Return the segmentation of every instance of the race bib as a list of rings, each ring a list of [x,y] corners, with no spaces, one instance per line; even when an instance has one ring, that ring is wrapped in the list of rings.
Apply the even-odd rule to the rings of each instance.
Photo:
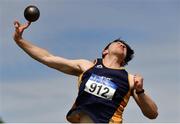
[[[96,75],[94,74],[93,73],[87,82],[86,82],[84,91],[85,91],[91,94],[105,99],[112,100],[112,99],[117,88],[117,86],[109,79],[105,77]]]

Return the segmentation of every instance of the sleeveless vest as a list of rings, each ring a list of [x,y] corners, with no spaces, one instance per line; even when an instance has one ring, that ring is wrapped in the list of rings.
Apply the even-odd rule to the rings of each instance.
[[[124,68],[120,69],[114,69],[108,68],[103,65],[102,59],[97,59],[97,61],[95,65],[91,68],[82,74],[79,78],[79,90],[78,95],[74,104],[72,108],[68,113],[67,116],[67,120],[71,122],[77,122],[80,117],[80,112],[82,112],[86,114],[96,123],[122,123],[122,114],[126,105],[127,105],[130,95],[130,88],[128,76],[128,73]]]

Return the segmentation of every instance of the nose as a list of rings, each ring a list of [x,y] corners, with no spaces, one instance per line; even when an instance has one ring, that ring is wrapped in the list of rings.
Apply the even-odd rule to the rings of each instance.
[[[126,48],[126,46],[125,45],[121,43],[121,45],[120,43],[121,47]]]

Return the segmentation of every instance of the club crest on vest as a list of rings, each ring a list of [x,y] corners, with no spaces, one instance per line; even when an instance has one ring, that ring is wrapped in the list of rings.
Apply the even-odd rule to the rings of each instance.
[[[95,67],[99,68],[103,68],[104,67],[100,64]]]

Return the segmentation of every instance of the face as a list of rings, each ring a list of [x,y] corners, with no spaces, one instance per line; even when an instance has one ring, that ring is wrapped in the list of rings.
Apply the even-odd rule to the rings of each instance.
[[[115,42],[111,43],[111,44],[107,50],[105,50],[106,52],[110,54],[119,55],[121,57],[125,58],[127,53],[127,49],[126,45],[122,44],[124,43],[118,42]]]

